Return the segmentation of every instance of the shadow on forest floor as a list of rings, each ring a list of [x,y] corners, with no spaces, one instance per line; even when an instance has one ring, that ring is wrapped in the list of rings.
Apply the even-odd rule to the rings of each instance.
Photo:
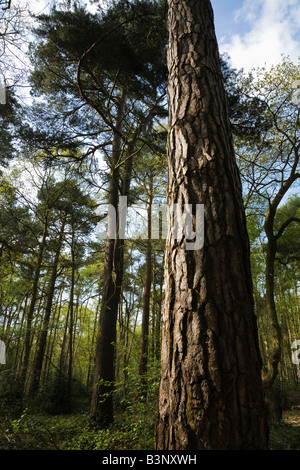
[[[89,417],[87,413],[76,413],[68,415],[51,416],[43,413],[39,414],[25,410],[19,417],[12,419],[5,415],[0,417],[0,450],[141,450],[150,450],[154,448],[153,415],[151,420],[146,413],[135,419],[121,412],[114,426],[107,430],[97,431],[90,427]],[[288,405],[284,411],[282,420],[272,424],[270,430],[269,450],[300,450],[300,395],[298,386],[292,394],[288,394]]]
[[[283,419],[280,421],[271,425],[270,430],[270,442],[269,446],[270,450],[300,450],[300,405],[289,410],[283,412]]]
[[[139,446],[134,438],[131,443],[132,436],[128,429],[123,430],[116,428],[100,432],[92,431],[87,424],[87,418],[81,415],[57,416],[56,417],[28,415],[9,423],[7,421],[5,427],[0,426],[0,450],[6,450],[117,450],[151,450],[152,446],[149,442],[145,449],[143,445]],[[283,412],[283,419],[270,427],[270,435],[269,450],[300,450],[300,406],[296,406],[291,409]],[[150,439],[152,434],[150,429]]]
[[[300,401],[299,388],[297,387],[291,389],[289,388],[287,392],[288,403],[289,403],[288,409],[283,409],[282,420],[271,425],[270,430],[270,441],[269,446],[270,450],[300,450]]]

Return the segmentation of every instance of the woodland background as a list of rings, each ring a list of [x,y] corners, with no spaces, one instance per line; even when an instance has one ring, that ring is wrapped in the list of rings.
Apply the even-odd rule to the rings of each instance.
[[[149,228],[151,209],[156,204],[164,204],[167,181],[166,141],[167,137],[166,70],[167,25],[164,2],[140,0],[133,11],[125,2],[109,2],[94,15],[76,2],[72,7],[67,3],[38,18],[29,18],[27,11],[16,8],[0,12],[0,49],[1,74],[6,84],[6,104],[0,105],[1,172],[0,187],[0,338],[6,344],[6,364],[0,365],[0,449],[154,449],[160,367],[161,317],[164,294],[164,239],[143,238],[129,231],[134,227]],[[271,448],[299,449],[300,436],[299,409],[299,356],[291,345],[300,338],[299,295],[300,284],[299,255],[300,224],[299,169],[299,97],[296,85],[300,78],[299,65],[286,57],[269,69],[257,69],[248,74],[231,68],[229,58],[222,56],[221,60],[235,144],[237,162],[240,169],[250,242],[254,296],[263,366],[277,361],[278,367],[273,392],[280,409],[271,425]],[[112,177],[119,193],[127,196],[132,220],[128,221],[129,236],[122,243],[123,262],[114,346],[114,387],[110,394],[114,404],[114,422],[103,429],[95,428],[90,418],[90,409],[97,330],[103,295],[105,240],[100,235],[104,230]],[[274,289],[267,289],[267,265],[273,269]],[[19,60],[24,50],[27,54],[23,63]],[[117,159],[114,152],[119,137]]]

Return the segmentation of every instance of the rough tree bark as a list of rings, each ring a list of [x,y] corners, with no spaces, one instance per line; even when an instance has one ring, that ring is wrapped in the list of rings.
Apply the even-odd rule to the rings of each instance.
[[[253,302],[249,247],[239,174],[237,169],[215,34],[213,13],[210,0],[169,0],[169,43],[168,56],[169,78],[168,92],[169,114],[168,158],[169,164],[168,205],[204,204],[204,244],[201,249],[187,250],[185,237],[177,238],[174,232],[174,217],[171,210],[165,257],[165,296],[162,339],[162,366],[157,429],[157,450],[225,449],[267,449],[266,411],[261,376],[261,364]]]
[[[277,241],[273,231],[273,227],[275,212],[269,210],[266,217],[265,230],[267,236],[266,267],[265,279],[266,285],[266,304],[268,317],[271,323],[272,339],[271,350],[263,372],[263,383],[265,392],[268,415],[268,420],[275,421],[282,419],[282,411],[279,396],[277,396],[273,388],[274,383],[278,375],[278,370],[282,352],[282,337],[281,328],[277,314],[275,299],[274,283],[275,277],[275,261],[277,249]]]

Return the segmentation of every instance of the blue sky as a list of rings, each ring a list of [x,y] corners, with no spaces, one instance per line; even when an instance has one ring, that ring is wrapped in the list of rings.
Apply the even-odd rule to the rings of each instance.
[[[237,68],[243,68],[247,71],[254,67],[274,65],[280,61],[282,54],[288,56],[296,62],[300,55],[300,0],[211,0],[215,17],[215,27],[220,51],[229,53],[232,65]]]

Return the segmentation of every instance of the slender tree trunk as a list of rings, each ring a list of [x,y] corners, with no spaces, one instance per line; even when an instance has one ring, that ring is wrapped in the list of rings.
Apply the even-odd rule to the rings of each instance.
[[[117,316],[117,296],[116,288],[118,280],[115,277],[114,267],[116,261],[115,257],[116,241],[111,232],[112,227],[116,227],[116,218],[108,216],[108,235],[106,241],[104,266],[102,296],[96,344],[96,351],[93,383],[91,405],[91,414],[95,421],[100,425],[105,426],[113,422],[113,399],[112,395],[114,388],[114,366]],[[109,198],[108,202],[115,210],[117,215],[119,199],[118,187],[119,177],[118,165],[121,152],[122,142],[119,133],[115,133],[113,146],[112,165],[112,173],[110,181]],[[121,131],[124,117],[124,113],[126,101],[126,94],[124,93],[120,101],[116,128]]]
[[[64,220],[61,228],[56,249],[56,251],[49,282],[48,287],[47,296],[47,300],[45,308],[45,313],[37,347],[33,369],[31,382],[30,387],[30,394],[34,395],[38,392],[44,357],[46,347],[49,324],[51,313],[57,275],[58,266],[60,254],[64,233],[65,220]]]
[[[19,339],[17,345],[15,353],[15,364],[13,368],[14,373],[16,382],[18,383],[20,379],[20,377],[22,373],[22,365],[23,361],[22,361],[24,345]],[[25,305],[23,305],[23,299],[20,301],[16,316],[17,318],[21,318],[20,327],[20,337],[23,337],[23,332],[25,321],[26,312],[27,308],[28,294],[26,294],[25,297]],[[20,395],[21,398],[22,396],[22,390],[18,384],[17,386],[18,392]]]
[[[105,426],[113,422],[113,401],[112,396],[114,388],[114,383],[115,375],[114,366],[117,318],[123,278],[124,240],[119,237],[119,225],[117,220],[117,229],[116,240],[107,239],[106,246],[104,269],[104,278],[101,311],[98,329],[94,375],[91,405],[91,413],[97,422]],[[113,148],[112,165],[113,170],[110,183],[109,202],[117,211],[119,199],[118,186],[120,179],[119,171],[121,150],[121,140],[120,136],[123,124],[125,107],[127,99],[127,94],[125,88],[121,96],[116,124],[116,128],[118,132],[115,132]],[[138,126],[127,148],[127,156],[121,189],[121,196],[128,196],[130,187],[132,173],[133,155],[138,138],[140,134],[150,122],[153,117],[153,110],[151,110],[140,126]],[[108,228],[110,223],[108,220]]]
[[[31,346],[32,324],[33,317],[36,304],[41,267],[42,266],[43,254],[46,241],[48,226],[48,219],[46,216],[43,232],[43,237],[39,249],[38,257],[35,269],[35,273],[34,278],[32,289],[32,294],[28,312],[27,316],[27,320],[25,338],[25,343],[24,356],[21,375],[20,384],[20,391],[23,396],[25,392],[26,377],[27,377],[29,361]]]
[[[162,268],[159,274],[160,278],[159,289],[159,295],[157,311],[156,325],[155,332],[155,343],[156,341],[155,348],[155,358],[156,360],[160,360],[161,356],[161,326],[162,314],[163,292],[163,280],[164,282],[163,274],[163,270]]]
[[[278,318],[276,308],[274,288],[275,264],[275,260],[277,249],[276,240],[273,233],[273,224],[275,213],[273,215],[269,210],[266,220],[265,228],[268,240],[267,246],[265,279],[266,283],[266,299],[267,315],[271,325],[271,335],[270,354],[268,355],[263,376],[263,383],[265,391],[268,414],[268,418],[272,421],[276,421],[282,419],[282,410],[278,394],[275,393],[273,385],[278,375],[278,371],[282,350],[282,338],[281,327]]]
[[[63,377],[65,371],[67,356],[67,337],[69,321],[69,305],[68,308],[66,316],[64,323],[64,328],[63,339],[62,339],[59,363],[58,370],[58,376]]]
[[[237,169],[215,34],[212,8],[209,0],[169,0],[169,46],[168,55],[169,77],[168,95],[169,105],[169,128],[168,151],[169,168],[168,205],[199,204],[204,204],[204,244],[202,248],[187,249],[185,236],[179,237],[174,233],[174,218],[171,211],[165,258],[165,295],[162,340],[162,367],[157,430],[157,450],[184,450],[199,449],[216,450],[267,449],[267,431],[265,403],[261,377],[261,366],[256,321],[254,313],[249,243],[246,227],[240,180]]]
[[[73,342],[74,320],[74,299],[75,277],[75,271],[76,267],[75,264],[76,260],[75,253],[75,245],[74,232],[72,233],[71,256],[72,267],[71,270],[71,287],[70,291],[69,314],[69,360],[68,367],[67,390],[67,402],[70,411],[72,408],[72,384],[73,362]]]
[[[148,355],[149,333],[150,304],[150,300],[152,279],[152,256],[151,233],[151,226],[152,204],[153,195],[152,192],[152,180],[151,182],[148,194],[147,221],[146,259],[145,262],[145,280],[143,296],[143,309],[142,320],[141,343],[141,354],[139,368],[139,373],[141,376],[145,376],[147,371]],[[146,394],[146,378],[144,382],[145,387],[143,393]]]
[[[150,356],[153,361],[155,358],[156,334],[156,326],[158,314],[157,303],[157,287],[156,256],[155,249],[152,254],[153,265],[152,266],[152,285],[151,308],[152,312],[151,325],[151,337]]]
[[[51,333],[49,337],[49,348],[48,357],[51,358],[53,357],[53,353],[55,349],[57,342],[57,334],[58,336],[60,314],[62,305],[62,301],[63,289],[61,289],[61,291],[57,296],[57,303],[55,309],[53,321],[53,327],[51,331]],[[51,370],[49,366],[47,376],[45,373],[45,377],[43,382],[44,384],[48,382],[49,382],[51,376],[50,372]],[[57,369],[57,373],[59,376],[60,372],[60,368],[58,365]],[[49,363],[50,365],[50,361],[48,361]]]
[[[93,351],[94,340],[96,336],[98,321],[98,317],[101,306],[101,296],[99,291],[99,293],[98,299],[93,326],[91,342],[90,340],[88,344],[90,348],[88,366],[87,376],[86,381],[86,385],[89,390],[92,385],[94,385],[90,382],[92,382],[92,375],[94,363],[95,362],[94,357],[94,349]],[[99,285],[99,289],[100,291],[100,287]]]

